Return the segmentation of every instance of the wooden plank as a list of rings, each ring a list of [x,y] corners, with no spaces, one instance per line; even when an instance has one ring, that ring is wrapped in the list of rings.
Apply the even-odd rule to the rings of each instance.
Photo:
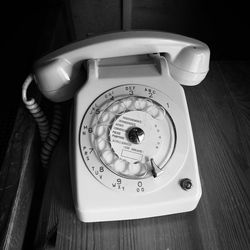
[[[5,160],[1,169],[0,182],[0,209],[1,219],[0,223],[1,231],[1,242],[0,249],[21,249],[30,208],[35,182],[36,172],[34,166],[39,166],[39,161],[37,147],[35,147],[37,139],[35,136],[35,124],[31,122],[24,108],[20,108],[18,112],[14,128],[10,140]]]
[[[209,211],[203,215],[206,217],[210,216],[210,233],[216,237],[216,243],[219,249],[249,249],[249,228],[250,218],[249,214],[250,206],[249,199],[250,189],[249,180],[244,169],[246,165],[245,160],[249,152],[249,148],[242,147],[242,139],[239,135],[239,131],[243,129],[245,125],[238,120],[237,116],[243,118],[242,114],[233,112],[241,101],[237,96],[237,88],[233,89],[228,87],[236,84],[230,76],[233,74],[238,75],[242,73],[237,66],[237,62],[231,62],[232,68],[226,68],[224,63],[215,63],[211,64],[210,72],[204,82],[195,88],[185,88],[187,96],[197,150],[198,159],[202,180],[203,192],[202,201],[206,203],[206,209]],[[243,63],[245,81],[241,83],[246,89],[250,78],[249,63]],[[243,135],[249,143],[249,134]],[[250,109],[243,115],[248,114],[248,124],[249,120]],[[206,226],[201,224],[200,230]],[[244,101],[249,104],[249,99]]]
[[[82,223],[76,217],[74,210],[71,193],[69,172],[67,131],[63,132],[63,137],[53,156],[51,168],[45,193],[38,231],[36,245],[48,249],[54,248],[59,249],[144,249],[158,249],[250,249],[249,234],[250,213],[249,190],[249,168],[247,164],[249,157],[249,142],[250,137],[248,129],[250,111],[249,106],[249,88],[250,72],[248,63],[220,63],[213,62],[209,73],[204,82],[195,87],[185,87],[192,123],[197,152],[203,191],[201,200],[196,210],[186,213],[145,219],[113,222],[91,223]],[[240,73],[241,77],[237,78]]]
[[[223,78],[226,83],[226,88],[228,93],[231,97],[231,101],[229,104],[231,108],[232,115],[234,116],[237,130],[234,134],[237,137],[234,139],[238,141],[239,148],[232,147],[235,155],[241,154],[243,160],[239,167],[241,167],[244,175],[250,180],[250,153],[249,155],[250,148],[250,144],[249,140],[250,136],[250,119],[249,115],[250,105],[250,81],[249,77],[250,67],[250,62],[241,61],[237,62],[237,64],[231,61],[226,61],[228,62],[219,63],[219,68],[223,76]],[[230,133],[230,131],[227,132]]]

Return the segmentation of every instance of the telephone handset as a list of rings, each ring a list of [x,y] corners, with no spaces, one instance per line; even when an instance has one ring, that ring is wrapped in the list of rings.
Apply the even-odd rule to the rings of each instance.
[[[129,31],[102,35],[84,40],[70,45],[58,50],[39,60],[35,65],[34,78],[44,96],[55,102],[61,102],[74,97],[74,107],[72,113],[70,140],[70,159],[71,181],[76,212],[80,220],[87,222],[133,219],[164,215],[188,211],[195,208],[201,196],[201,189],[194,143],[189,115],[184,92],[180,85],[196,85],[204,79],[208,71],[210,53],[207,45],[197,40],[174,34],[150,31]],[[83,61],[88,74],[86,82],[84,80]]]
[[[210,53],[207,45],[199,41],[179,35],[167,33],[150,31],[131,31],[129,32],[120,32],[109,34],[99,36],[80,41],[58,50],[41,59],[35,67],[35,74],[38,85],[40,89],[45,96],[53,101],[64,101],[73,97],[76,89],[83,84],[79,79],[81,74],[80,67],[82,61],[90,59],[96,59],[128,56],[144,54],[165,53],[169,66],[172,77],[181,84],[186,85],[195,85],[204,79],[208,71],[209,65],[209,57]]]

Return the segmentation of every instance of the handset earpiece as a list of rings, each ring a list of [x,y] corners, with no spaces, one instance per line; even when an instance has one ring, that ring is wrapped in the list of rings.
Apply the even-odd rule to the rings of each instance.
[[[178,53],[176,57],[172,59],[167,55],[166,57],[169,63],[169,67],[171,76],[178,82],[183,85],[187,85],[190,86],[199,84],[205,77],[209,69],[209,64],[210,52],[207,46],[192,45],[185,47]]]

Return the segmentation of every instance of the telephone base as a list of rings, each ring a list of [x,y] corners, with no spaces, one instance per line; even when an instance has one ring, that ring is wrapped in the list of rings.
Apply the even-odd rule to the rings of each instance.
[[[99,61],[91,60],[88,63],[89,78],[86,84],[79,90],[75,99],[74,112],[72,123],[73,131],[71,136],[73,145],[71,171],[73,194],[77,215],[81,221],[90,222],[136,219],[187,212],[195,209],[201,196],[201,187],[191,125],[185,95],[183,89],[170,75],[167,60],[159,55],[151,55],[146,63],[139,60],[130,67],[126,61],[124,68],[121,63],[117,66],[112,64],[108,65]],[[152,161],[161,174],[156,175],[152,170]],[[183,187],[181,183],[185,178],[190,180],[189,186]],[[136,133],[130,138],[130,130]]]

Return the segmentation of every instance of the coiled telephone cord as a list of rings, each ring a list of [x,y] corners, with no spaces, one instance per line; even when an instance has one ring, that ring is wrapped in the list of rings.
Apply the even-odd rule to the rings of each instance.
[[[48,165],[51,155],[56,144],[58,140],[60,133],[62,122],[62,117],[61,108],[59,104],[55,104],[54,106],[54,110],[52,122],[49,132],[42,146],[41,155],[41,159],[42,165],[46,167]]]
[[[42,144],[40,158],[41,156],[41,162],[43,167],[47,167],[52,154],[54,148],[58,140],[60,133],[62,122],[62,117],[61,108],[59,104],[54,104],[53,116],[51,126],[49,126],[49,122],[45,114],[38,103],[32,98],[28,100],[27,97],[27,92],[28,88],[33,80],[33,76],[29,75],[24,82],[22,88],[22,98],[25,105],[35,120],[38,127]]]

